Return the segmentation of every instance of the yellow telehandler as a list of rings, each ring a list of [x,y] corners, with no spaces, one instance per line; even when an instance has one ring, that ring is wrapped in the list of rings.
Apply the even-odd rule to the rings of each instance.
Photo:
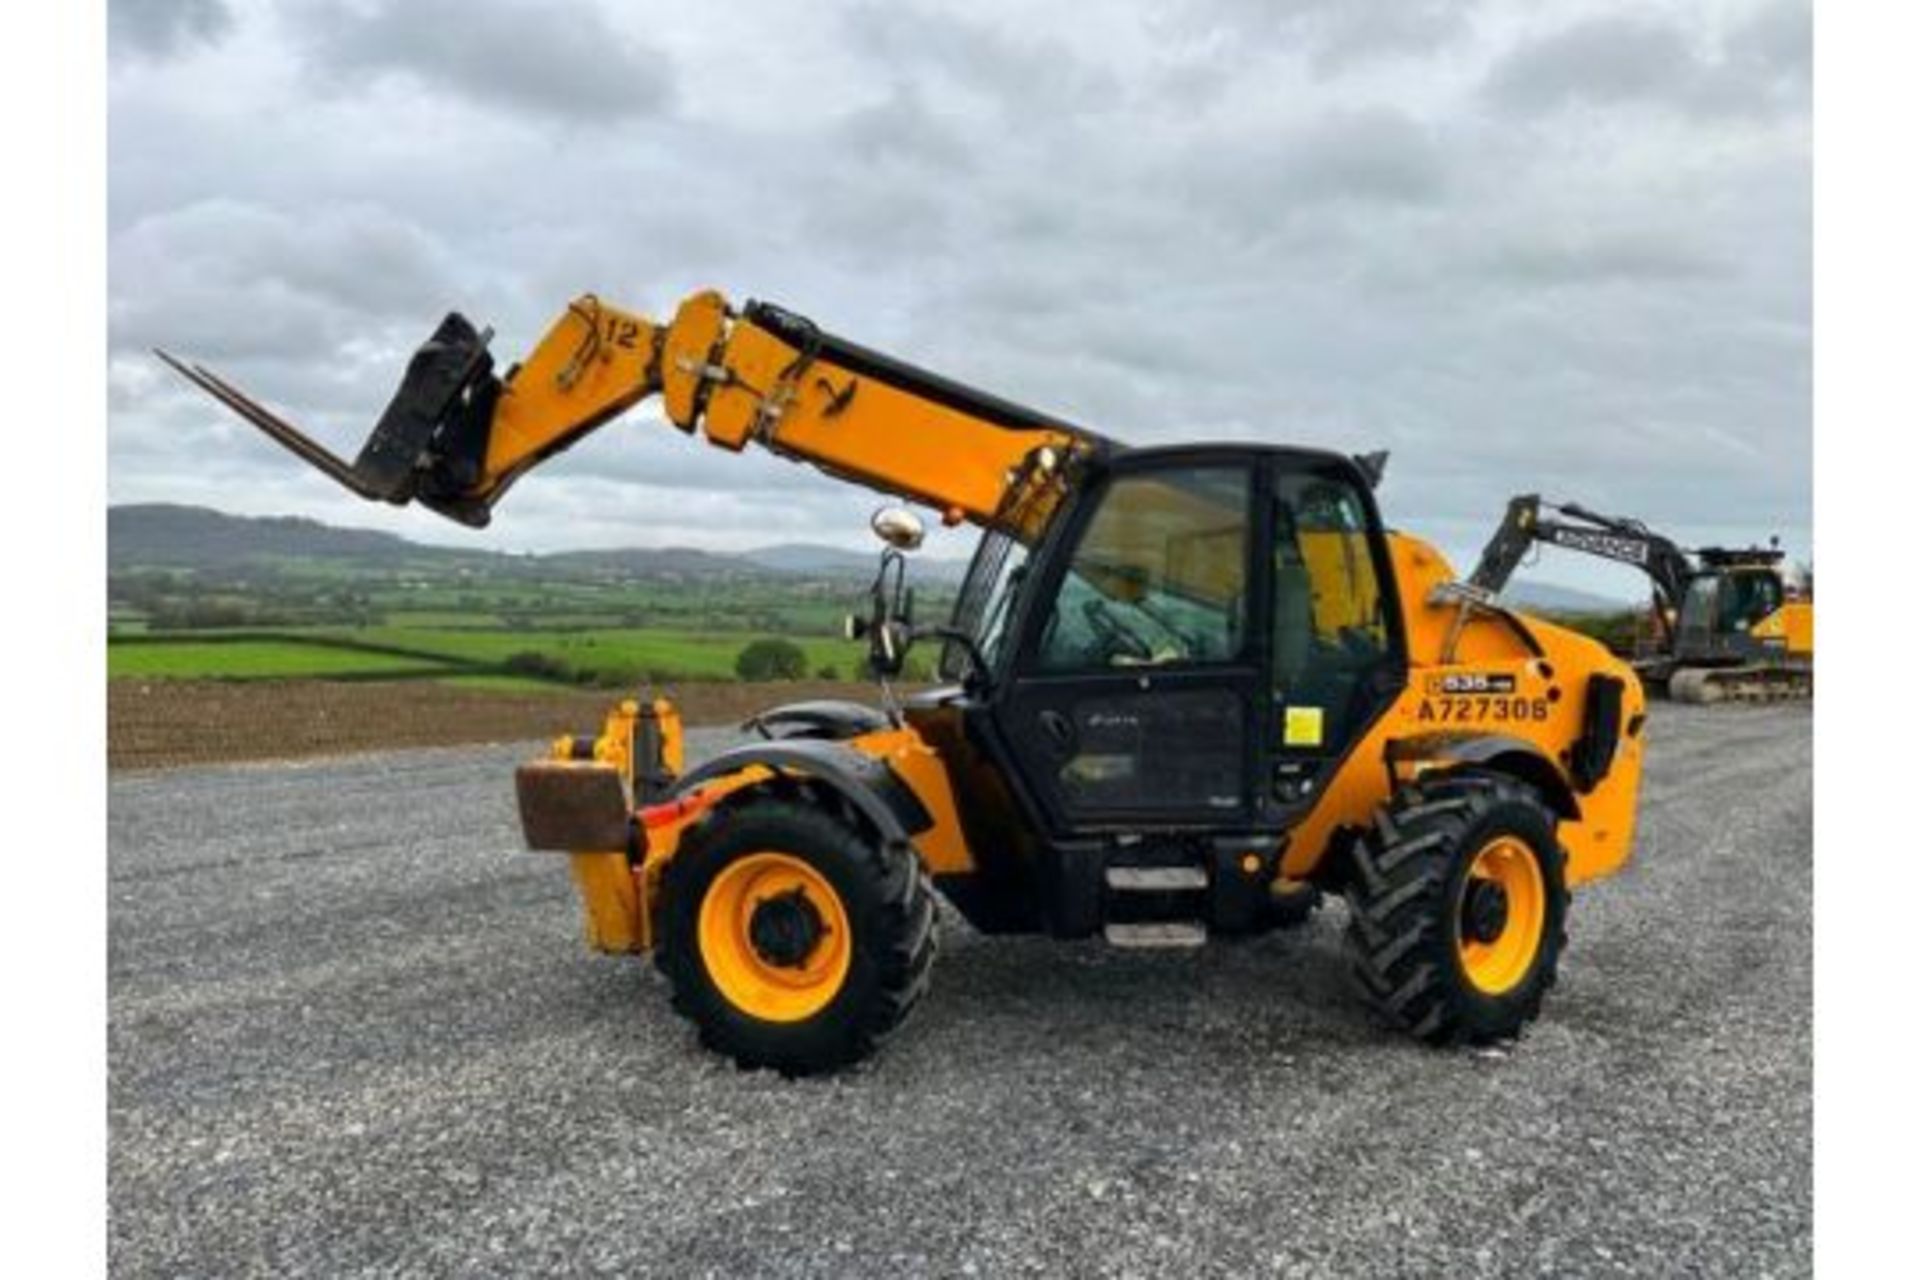
[[[860,1060],[903,1021],[928,988],[938,891],[976,928],[1175,948],[1298,922],[1330,891],[1348,898],[1347,941],[1359,983],[1393,1024],[1432,1044],[1513,1038],[1537,1015],[1562,953],[1570,888],[1620,869],[1632,844],[1646,704],[1634,672],[1590,639],[1503,608],[1461,583],[1431,544],[1384,527],[1373,493],[1386,459],[1240,442],[1133,448],[838,338],[786,309],[698,292],[661,324],[586,295],[572,302],[522,363],[496,375],[484,333],[453,313],[419,350],[365,447],[349,465],[210,371],[164,355],[183,375],[313,465],[368,499],[422,504],[475,527],[523,473],[650,395],[678,429],[731,451],[755,444],[982,530],[950,618],[917,622],[904,568],[923,526],[908,508],[883,508],[873,526],[885,543],[866,611],[849,622],[882,685],[879,706],[823,701],[773,708],[750,721],[755,739],[687,769],[677,713],[665,700],[621,703],[595,735],[565,739],[517,773],[521,817],[529,846],[567,853],[593,947],[651,954],[705,1043],[743,1063],[802,1075]],[[914,643],[940,643],[942,687],[901,699],[889,684]]]

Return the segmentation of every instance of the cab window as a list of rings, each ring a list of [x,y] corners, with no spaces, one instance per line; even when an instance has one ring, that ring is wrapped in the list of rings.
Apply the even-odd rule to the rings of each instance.
[[[1380,585],[1369,539],[1366,509],[1357,490],[1349,483],[1310,474],[1284,474],[1276,478],[1273,551],[1274,603],[1272,642],[1276,691],[1286,696],[1315,674],[1368,668],[1388,652],[1390,643]]]
[[[1779,581],[1771,572],[1735,572],[1729,576],[1729,588],[1721,593],[1722,628],[1729,630],[1748,627],[1780,608],[1782,594]]]
[[[1375,710],[1380,696],[1375,674],[1395,653],[1369,526],[1369,510],[1356,486],[1343,479],[1310,472],[1282,472],[1275,476],[1272,549],[1271,700],[1278,713],[1273,731],[1288,755],[1319,759],[1349,741]]]
[[[1703,574],[1693,579],[1688,585],[1681,609],[1680,622],[1683,629],[1711,630],[1714,614],[1714,605],[1718,584],[1717,578],[1710,574]]]
[[[1037,660],[1038,669],[1052,673],[1232,661],[1242,656],[1245,640],[1249,473],[1245,467],[1217,466],[1160,470],[1149,474],[1121,476],[1109,486],[1074,551],[1043,628]]]

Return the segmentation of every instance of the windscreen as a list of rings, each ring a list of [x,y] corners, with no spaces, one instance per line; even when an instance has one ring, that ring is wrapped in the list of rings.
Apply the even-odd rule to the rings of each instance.
[[[1030,547],[1006,531],[995,529],[983,532],[955,603],[952,625],[969,636],[989,666],[997,662],[1027,568]],[[971,660],[965,647],[950,641],[943,648],[939,670],[942,679],[958,680],[966,678]]]

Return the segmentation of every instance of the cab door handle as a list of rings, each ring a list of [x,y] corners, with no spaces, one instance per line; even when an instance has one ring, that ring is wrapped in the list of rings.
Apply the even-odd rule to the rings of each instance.
[[[1056,711],[1048,709],[1040,712],[1038,718],[1040,728],[1051,744],[1063,751],[1071,748],[1073,740],[1073,731],[1071,723],[1067,717]]]

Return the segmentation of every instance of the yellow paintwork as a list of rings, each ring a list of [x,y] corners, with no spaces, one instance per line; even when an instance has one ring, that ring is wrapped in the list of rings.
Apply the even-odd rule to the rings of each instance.
[[[529,354],[500,396],[476,497],[493,497],[527,468],[656,392],[669,421],[689,432],[703,429],[710,443],[735,451],[753,442],[837,476],[934,507],[950,522],[996,523],[1028,533],[1039,529],[1064,492],[1059,470],[1034,469],[1020,486],[1013,483],[1028,460],[1050,446],[1057,464],[1089,446],[1086,437],[1069,430],[1008,427],[841,368],[825,358],[809,357],[758,325],[729,311],[721,294],[706,290],[688,297],[665,327],[586,295],[572,303]]]
[[[932,828],[914,838],[922,861],[934,875],[965,872],[974,869],[974,861],[964,839],[949,774],[939,755],[911,727],[880,731],[855,738],[848,744],[870,756],[885,760],[916,796],[932,818]]]
[[[776,851],[745,853],[727,865],[709,885],[698,910],[697,935],[702,962],[717,991],[735,1008],[755,1018],[775,1022],[795,1022],[811,1017],[829,1004],[845,982],[853,952],[850,918],[836,890],[816,868],[795,855]],[[764,958],[754,946],[748,933],[755,911],[769,899],[795,893],[802,895],[820,917],[821,933],[812,950],[795,965],[778,965]]]
[[[654,328],[642,318],[604,304],[589,294],[570,304],[503,387],[493,417],[480,492],[490,494],[502,488],[530,466],[632,406],[652,390],[648,372],[652,361]]]
[[[1431,590],[1455,576],[1439,550],[1411,535],[1392,533],[1388,537],[1408,640],[1410,675],[1407,687],[1349,754],[1347,762],[1324,787],[1320,799],[1291,833],[1281,864],[1282,875],[1309,879],[1342,827],[1364,827],[1387,797],[1386,748],[1395,740],[1416,740],[1453,730],[1499,733],[1539,745],[1551,759],[1578,739],[1584,714],[1583,695],[1588,675],[1605,671],[1627,681],[1623,715],[1629,721],[1645,714],[1644,693],[1630,668],[1587,637],[1529,617],[1526,624],[1546,651],[1546,660],[1536,660],[1498,614],[1475,610],[1462,625],[1458,604],[1429,604]],[[1640,769],[1641,737],[1629,735],[1621,740],[1612,770],[1593,792],[1579,797],[1580,819],[1561,822],[1558,835],[1568,855],[1567,881],[1574,885],[1615,871],[1629,857]],[[1449,706],[1444,686],[1450,677],[1510,676],[1514,692],[1488,702],[1489,718],[1453,725],[1437,717]],[[1469,695],[1453,701],[1478,713],[1480,701]],[[1513,718],[1514,701],[1525,703],[1527,719]],[[1502,700],[1509,706],[1506,719],[1492,718]],[[1417,774],[1422,765],[1416,760],[1404,764],[1405,774]],[[1453,661],[1443,662],[1451,638]]]
[[[1533,963],[1543,938],[1547,912],[1547,898],[1544,875],[1534,852],[1521,839],[1505,835],[1493,838],[1476,854],[1467,879],[1491,881],[1505,890],[1508,914],[1504,929],[1488,943],[1464,937],[1459,918],[1455,923],[1455,944],[1463,972],[1476,989],[1489,996],[1501,995],[1520,983]]]
[[[651,943],[649,914],[642,901],[641,887],[624,850],[598,853],[578,852],[568,855],[571,873],[581,901],[586,940],[596,950],[613,953],[645,951]]]
[[[631,866],[626,850],[612,851],[580,851],[569,854],[572,876],[581,901],[587,941],[594,949],[607,952],[646,951],[652,945],[652,901],[656,895],[660,861]],[[601,733],[593,742],[592,759],[616,767],[624,778],[633,775],[634,733],[642,711],[640,702],[630,699],[617,704],[606,716]],[[668,770],[677,774],[684,769],[684,733],[679,712],[670,701],[661,697],[650,704],[660,734],[662,757]],[[657,846],[671,852],[690,817],[657,836],[649,829],[649,850]],[[554,759],[572,760],[574,739],[563,736],[553,741],[549,752]]]
[[[1753,625],[1749,632],[1756,638],[1784,640],[1787,655],[1796,658],[1811,659],[1813,654],[1813,604],[1806,601],[1790,601]]]

